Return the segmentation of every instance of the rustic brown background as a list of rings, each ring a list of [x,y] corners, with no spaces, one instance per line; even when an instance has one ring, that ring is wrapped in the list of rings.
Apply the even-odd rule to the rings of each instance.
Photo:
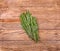
[[[0,51],[60,51],[60,0],[0,0]],[[40,42],[36,43],[31,40],[26,34],[24,30],[22,28],[20,24],[19,17],[21,13],[27,11],[25,10],[29,10],[32,14],[33,15],[36,17],[38,22],[39,28]]]

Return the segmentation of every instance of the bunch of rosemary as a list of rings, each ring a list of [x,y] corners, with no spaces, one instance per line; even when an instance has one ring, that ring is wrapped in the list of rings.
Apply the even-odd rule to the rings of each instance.
[[[21,24],[23,28],[26,32],[29,37],[36,42],[38,42],[39,38],[38,31],[38,25],[35,17],[31,15],[32,14],[28,11],[26,11],[26,12],[21,14],[20,16]]]

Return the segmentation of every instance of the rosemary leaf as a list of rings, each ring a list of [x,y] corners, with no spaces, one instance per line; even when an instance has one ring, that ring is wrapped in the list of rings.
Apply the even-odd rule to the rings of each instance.
[[[21,22],[21,24],[23,28],[26,32],[29,37],[36,42],[40,41],[39,40],[38,30],[38,26],[36,18],[32,16],[30,12],[28,11],[24,13],[23,12],[20,16]]]

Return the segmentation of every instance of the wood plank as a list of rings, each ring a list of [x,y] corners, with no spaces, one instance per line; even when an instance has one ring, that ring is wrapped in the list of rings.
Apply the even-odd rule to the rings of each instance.
[[[22,12],[25,12],[26,10],[29,10],[32,13],[32,15],[34,15],[36,17],[40,19],[54,20],[57,19],[59,16],[56,15],[60,15],[58,11],[58,9],[56,9],[53,7],[53,8],[42,8],[42,7],[19,7],[19,8],[10,8],[10,9],[6,10],[6,12],[2,12],[1,15],[0,19],[16,19],[19,20],[19,17]],[[1,11],[2,11],[2,10]],[[57,18],[56,17],[57,17]]]
[[[5,30],[1,36],[2,36],[2,40],[30,40],[27,35],[26,33],[21,30],[22,31],[18,30]],[[56,32],[59,30],[55,31],[57,30],[40,30],[39,32],[40,38],[42,41],[46,41],[44,40],[51,41],[59,41],[60,39],[60,35],[58,33],[60,32]],[[57,33],[57,36],[56,34]],[[11,37],[11,35],[12,35],[12,36]],[[58,35],[59,35],[59,36],[58,37]]]
[[[45,0],[47,1],[43,0],[37,0],[39,1],[35,0],[31,1],[33,0],[16,0],[18,1],[12,0],[14,1],[11,0],[7,1],[9,0],[4,0],[3,4],[4,3],[8,3],[6,4],[11,7],[18,6],[36,6],[34,7],[38,6],[49,7],[54,7],[56,3],[59,1],[55,0]],[[2,2],[2,1],[1,0],[1,2]],[[57,1],[57,2],[56,2],[56,1]]]
[[[51,29],[50,30],[60,29],[60,28],[58,28],[57,24],[59,23],[54,21],[56,20],[52,20],[50,21],[46,20],[42,19],[44,20],[37,20],[38,22],[39,29],[49,29],[47,30]],[[1,27],[6,30],[20,30],[22,28],[21,23],[22,22],[3,22]],[[52,26],[52,24],[53,24],[53,25]],[[7,27],[7,25],[8,25],[8,26]]]
[[[29,51],[33,51],[33,50],[37,51],[38,49],[38,51],[47,50],[56,50],[56,45],[48,43],[47,44],[43,43],[36,43],[38,44],[26,41],[24,42],[18,41],[20,42],[16,41],[4,41],[3,44],[3,49],[1,50],[5,50],[8,51],[9,50],[14,51],[14,50],[18,51],[22,50],[20,51],[27,51],[28,48]],[[27,44],[26,45],[26,43],[27,43]]]

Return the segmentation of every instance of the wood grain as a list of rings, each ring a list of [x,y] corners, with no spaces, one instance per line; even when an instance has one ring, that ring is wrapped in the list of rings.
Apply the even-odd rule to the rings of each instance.
[[[60,0],[45,0],[47,1],[43,0],[0,0],[0,51],[60,51]],[[39,32],[40,40],[38,43],[36,43],[30,39],[22,28],[21,23],[19,17],[21,13],[27,11],[25,10],[29,10],[32,14],[32,15],[36,17],[38,24],[39,28]]]

